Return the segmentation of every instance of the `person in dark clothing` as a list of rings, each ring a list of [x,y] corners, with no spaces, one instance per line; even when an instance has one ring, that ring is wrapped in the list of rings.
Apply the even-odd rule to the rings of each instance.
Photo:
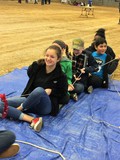
[[[36,131],[40,131],[40,130],[42,126],[42,117],[35,118],[24,113],[33,113],[39,115],[37,116],[52,114],[50,115],[56,116],[59,112],[59,105],[62,104],[62,105],[67,104],[69,100],[69,96],[67,91],[68,87],[67,78],[65,74],[63,73],[60,65],[59,62],[61,58],[61,50],[58,46],[54,45],[53,45],[49,47],[48,47],[45,52],[45,59],[41,59],[32,63],[28,68],[27,73],[29,77],[29,80],[23,92],[21,97],[14,97],[7,99],[9,108],[8,111],[8,116],[13,118],[16,119],[22,120],[31,123],[31,127]],[[1,101],[0,113],[4,112],[3,111],[4,105]]]
[[[44,5],[46,2],[46,0],[41,0],[41,5]]]
[[[14,143],[16,138],[15,134],[13,132],[6,130],[1,130],[0,133],[0,158],[7,158],[15,156],[19,151],[19,144],[15,143]]]
[[[38,4],[38,0],[34,0],[34,4]]]
[[[73,50],[72,63],[73,79],[74,88],[75,88],[74,92],[77,92],[75,93],[80,94],[82,92],[87,90],[88,79],[89,73],[95,72],[97,69],[97,64],[95,60],[91,54],[91,52],[84,50],[84,41],[82,39],[78,38],[76,39],[74,39],[73,42],[72,46]]]
[[[88,0],[88,4],[91,8],[92,6],[92,0]]]
[[[105,29],[103,28],[101,28],[97,30],[95,35],[94,38],[93,43],[91,44],[92,45],[85,49],[91,52],[97,51],[96,50],[94,45],[94,41],[98,38],[101,37],[105,39],[106,39],[105,33]],[[113,50],[110,46],[107,45],[106,54],[109,54],[113,60],[114,58],[115,60],[115,56],[116,56]]]
[[[91,76],[89,78],[89,82],[88,80],[89,84],[88,85],[93,87],[94,88],[108,88],[108,74],[112,74],[114,72],[118,65],[118,63],[120,59],[120,57],[117,58],[119,59],[112,59],[110,55],[108,54],[106,54],[107,46],[107,41],[103,38],[99,37],[101,38],[97,38],[94,43],[96,51],[92,53],[92,56],[96,59],[96,63],[97,62],[99,66],[99,70],[97,72],[91,73]]]
[[[22,0],[18,0],[18,3],[22,3]]]
[[[45,4],[50,4],[51,2],[51,0],[45,0]]]

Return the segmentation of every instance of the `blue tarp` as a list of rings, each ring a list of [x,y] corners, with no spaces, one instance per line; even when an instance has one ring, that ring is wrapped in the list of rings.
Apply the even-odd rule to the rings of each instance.
[[[119,155],[120,147],[120,81],[111,80],[109,89],[95,89],[92,94],[86,94],[84,93],[79,96],[79,101],[77,102],[70,100],[69,104],[65,105],[57,116],[58,117],[46,116],[43,117],[44,125],[41,131],[37,133],[29,127],[29,124],[25,122],[17,121],[6,119],[0,119],[0,129],[8,129],[15,132],[17,140],[28,142],[38,146],[57,151],[61,153],[67,160],[120,160],[120,153]],[[28,78],[26,73],[27,67],[20,69],[16,69],[12,72],[0,77],[0,93],[6,93],[7,97],[16,96],[20,95],[24,88],[27,82]],[[19,141],[20,147],[20,152],[16,156],[6,159],[13,160],[62,160],[61,156],[57,154],[42,150],[30,145],[21,143]]]

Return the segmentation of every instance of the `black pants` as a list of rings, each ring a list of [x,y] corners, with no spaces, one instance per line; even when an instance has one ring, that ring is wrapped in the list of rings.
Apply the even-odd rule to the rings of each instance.
[[[89,77],[88,82],[88,86],[93,86],[93,88],[101,88],[102,87],[103,79],[95,75],[93,75]]]
[[[14,133],[10,131],[6,130],[2,131],[0,131],[0,153],[4,152],[4,151],[10,147],[15,141],[16,137]]]
[[[50,4],[51,2],[51,0],[45,0],[45,4],[48,4],[46,3]]]

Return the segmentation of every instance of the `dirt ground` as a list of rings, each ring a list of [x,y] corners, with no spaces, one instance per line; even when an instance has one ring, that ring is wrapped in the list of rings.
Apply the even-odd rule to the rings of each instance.
[[[117,55],[120,55],[120,25],[118,24],[119,20],[119,13],[118,8],[95,6],[94,13],[94,17],[90,15],[88,18],[84,16],[80,16],[81,12],[81,8],[77,6],[73,6],[68,4],[56,3],[52,3],[49,5],[33,4],[32,2],[28,4],[24,2],[21,4],[17,3],[17,1],[0,1],[0,44],[0,75],[3,75],[17,68],[21,68],[24,66],[30,65],[33,61],[38,59],[43,56],[44,50],[56,39],[61,39],[65,41],[69,46],[72,52],[71,45],[73,39],[80,37],[84,39],[85,43],[85,47],[88,47],[91,43],[93,39],[94,34],[97,29],[102,27],[106,29],[106,36],[109,46],[111,46]],[[120,64],[118,68],[115,72],[114,77],[116,79],[120,79]]]

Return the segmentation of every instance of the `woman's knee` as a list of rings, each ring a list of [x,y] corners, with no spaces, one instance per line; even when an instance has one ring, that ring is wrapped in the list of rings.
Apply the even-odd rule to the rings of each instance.
[[[37,96],[35,95],[40,95],[41,93],[45,93],[45,91],[42,87],[38,87],[34,89],[31,93],[31,94]]]

